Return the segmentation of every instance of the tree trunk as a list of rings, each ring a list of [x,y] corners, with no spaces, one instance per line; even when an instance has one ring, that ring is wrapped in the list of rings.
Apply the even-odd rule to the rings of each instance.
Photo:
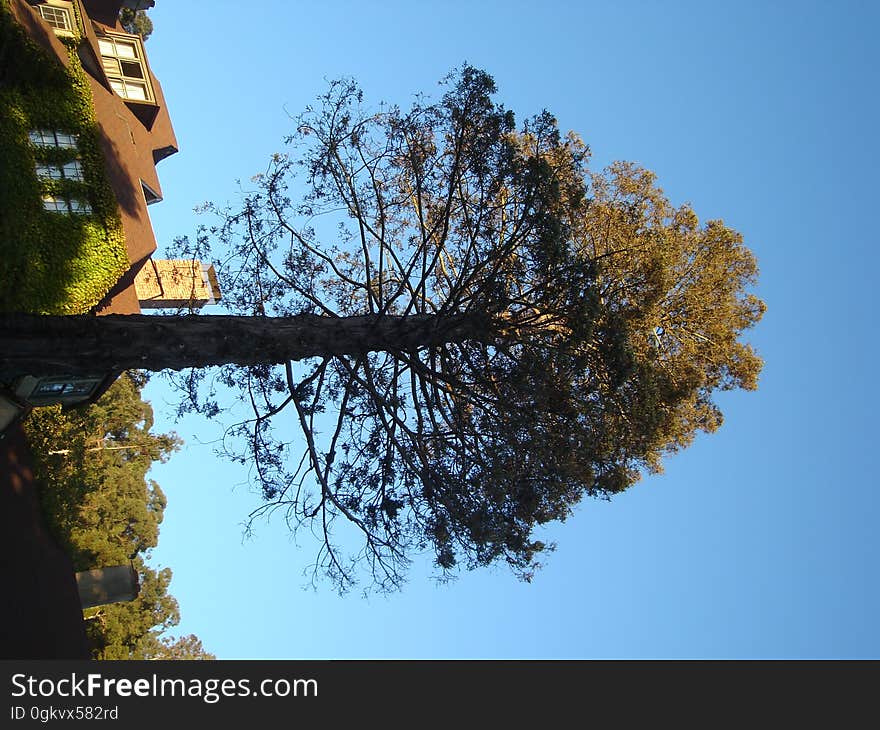
[[[411,351],[421,347],[468,340],[492,341],[488,319],[474,315],[439,316],[435,315],[330,317],[306,314],[283,318],[218,315],[167,316],[163,315],[51,316],[12,313],[0,315],[0,372],[5,378],[21,375],[97,374],[133,369],[154,371],[212,366],[230,363],[242,365],[273,364],[313,357],[356,355],[372,351]]]

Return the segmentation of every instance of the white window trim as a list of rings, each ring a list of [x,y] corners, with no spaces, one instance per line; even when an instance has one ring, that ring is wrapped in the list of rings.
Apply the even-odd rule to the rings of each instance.
[[[106,77],[115,93],[125,100],[136,103],[144,103],[155,104],[155,98],[142,41],[140,36],[116,32],[106,32],[99,37],[99,52]],[[135,59],[116,54],[108,55],[100,47],[101,41],[113,43],[114,48],[118,39],[135,47]],[[127,81],[131,86],[143,84],[145,99],[132,97],[120,92],[117,84],[121,86],[124,92]],[[136,63],[140,68],[143,77],[137,77],[124,74],[122,63]],[[105,59],[115,61],[119,69],[118,73],[108,68]]]
[[[78,37],[78,32],[76,16],[72,2],[65,0],[47,0],[40,3],[36,6],[37,11],[42,19],[47,23],[56,35],[67,37]],[[42,8],[53,8],[62,12],[66,18],[68,27],[64,28],[59,28],[53,25],[47,20],[43,14]]]

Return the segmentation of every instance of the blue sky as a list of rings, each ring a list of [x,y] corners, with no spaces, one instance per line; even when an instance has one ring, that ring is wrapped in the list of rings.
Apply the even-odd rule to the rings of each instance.
[[[167,387],[159,377],[148,387],[160,430],[176,429],[187,442],[185,449],[152,473],[170,498],[154,563],[174,569],[172,591],[182,606],[181,632],[196,633],[219,658],[880,657],[878,566],[880,505],[874,461],[876,430],[874,276],[880,262],[873,218],[878,125],[876,29],[880,13],[873,3],[713,3],[585,2],[304,3],[264,0],[244,6],[232,0],[181,3],[159,0],[152,14],[156,29],[146,47],[153,69],[161,80],[182,151],[159,165],[165,201],[151,208],[160,247],[199,223],[191,209],[203,201],[234,199],[238,180],[260,172],[291,128],[290,119],[342,74],[359,79],[368,101],[406,103],[465,60],[495,76],[501,101],[523,117],[547,108],[591,145],[596,168],[616,159],[634,160],[655,171],[673,203],[691,202],[700,219],[720,218],[741,232],[762,266],[758,292],[769,311],[750,339],[767,361],[758,392],[724,394],[725,425],[667,462],[665,475],[648,478],[610,502],[584,502],[567,522],[546,531],[559,547],[530,585],[501,569],[466,573],[450,585],[435,585],[427,561],[416,565],[401,593],[386,597],[337,596],[329,585],[305,591],[303,573],[315,548],[304,537],[295,545],[282,524],[261,524],[254,537],[243,541],[241,523],[257,503],[243,472],[213,456],[211,443],[222,427],[195,418],[173,423]]]

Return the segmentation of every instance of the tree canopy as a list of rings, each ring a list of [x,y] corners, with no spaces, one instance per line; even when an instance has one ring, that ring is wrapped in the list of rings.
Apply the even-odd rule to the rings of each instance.
[[[493,100],[496,85],[486,72],[466,66],[445,79],[445,93],[437,103],[420,97],[409,109],[368,110],[355,83],[341,80],[298,119],[286,154],[275,154],[236,207],[209,205],[219,224],[179,243],[183,253],[222,257],[221,282],[225,305],[234,313],[254,318],[317,315],[347,352],[221,368],[219,379],[252,407],[254,417],[230,429],[228,456],[252,465],[265,502],[251,517],[280,510],[294,530],[307,525],[322,543],[315,565],[346,589],[364,565],[379,587],[399,586],[412,551],[431,549],[441,572],[503,561],[528,580],[547,546],[532,536],[536,526],[566,518],[582,496],[608,497],[630,487],[642,473],[660,471],[663,456],[689,445],[697,432],[717,430],[723,417],[712,396],[719,390],[756,388],[762,361],[740,335],[760,319],[765,305],[748,290],[756,281],[758,265],[739,234],[717,219],[701,223],[689,205],[673,206],[648,170],[623,162],[591,172],[588,148],[576,134],[562,135],[547,111],[516,125],[514,114]],[[363,338],[359,345],[333,327],[354,317],[367,318],[377,330],[384,321],[402,334],[396,345]],[[188,407],[214,414],[219,405],[211,391],[197,388],[204,373],[191,372],[181,379],[190,394]],[[338,546],[333,531],[343,521],[359,534],[360,550]],[[436,336],[412,340],[404,324],[422,317]],[[299,439],[275,424],[292,418],[301,427]]]
[[[78,570],[125,563],[137,553],[145,553],[157,544],[160,524],[166,504],[165,497],[157,482],[145,478],[154,461],[165,461],[181,442],[175,434],[152,434],[153,415],[151,406],[140,398],[140,390],[147,380],[135,373],[120,378],[97,403],[83,409],[63,410],[58,406],[33,410],[25,425],[41,484],[41,499],[54,533]]]
[[[135,10],[128,8],[122,8],[120,11],[119,20],[125,31],[134,35],[139,35],[145,42],[154,30],[152,21],[144,10]]]

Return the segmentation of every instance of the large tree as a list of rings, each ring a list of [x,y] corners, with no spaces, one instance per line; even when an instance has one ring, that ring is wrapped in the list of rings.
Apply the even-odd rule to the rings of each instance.
[[[505,561],[523,577],[530,577],[545,546],[532,535],[536,525],[564,519],[583,495],[606,497],[629,487],[643,471],[659,471],[662,456],[689,444],[697,431],[714,431],[722,421],[712,396],[719,390],[756,387],[761,360],[739,337],[761,317],[764,305],[747,290],[756,279],[756,263],[738,233],[716,220],[701,225],[689,206],[673,207],[648,171],[625,162],[591,173],[588,149],[575,134],[560,135],[555,118],[545,112],[516,126],[513,114],[492,100],[495,86],[488,74],[466,66],[449,77],[441,101],[419,100],[408,110],[365,111],[360,92],[352,82],[335,82],[318,105],[299,118],[286,154],[277,154],[236,207],[211,206],[219,222],[181,245],[181,253],[222,259],[219,275],[229,317],[0,318],[1,370],[59,371],[138,367],[156,370],[221,365],[218,379],[203,381],[204,371],[187,371],[178,379],[189,391],[189,407],[211,414],[219,408],[209,381],[233,388],[253,410],[253,417],[231,429],[231,457],[251,464],[265,501],[253,516],[280,509],[293,529],[308,525],[320,538],[315,570],[327,570],[343,589],[356,579],[360,562],[380,587],[397,586],[412,552],[430,548],[441,571]],[[360,537],[345,534],[347,549],[336,544],[334,525],[347,522]],[[299,424],[300,437],[274,426],[282,420]]]

